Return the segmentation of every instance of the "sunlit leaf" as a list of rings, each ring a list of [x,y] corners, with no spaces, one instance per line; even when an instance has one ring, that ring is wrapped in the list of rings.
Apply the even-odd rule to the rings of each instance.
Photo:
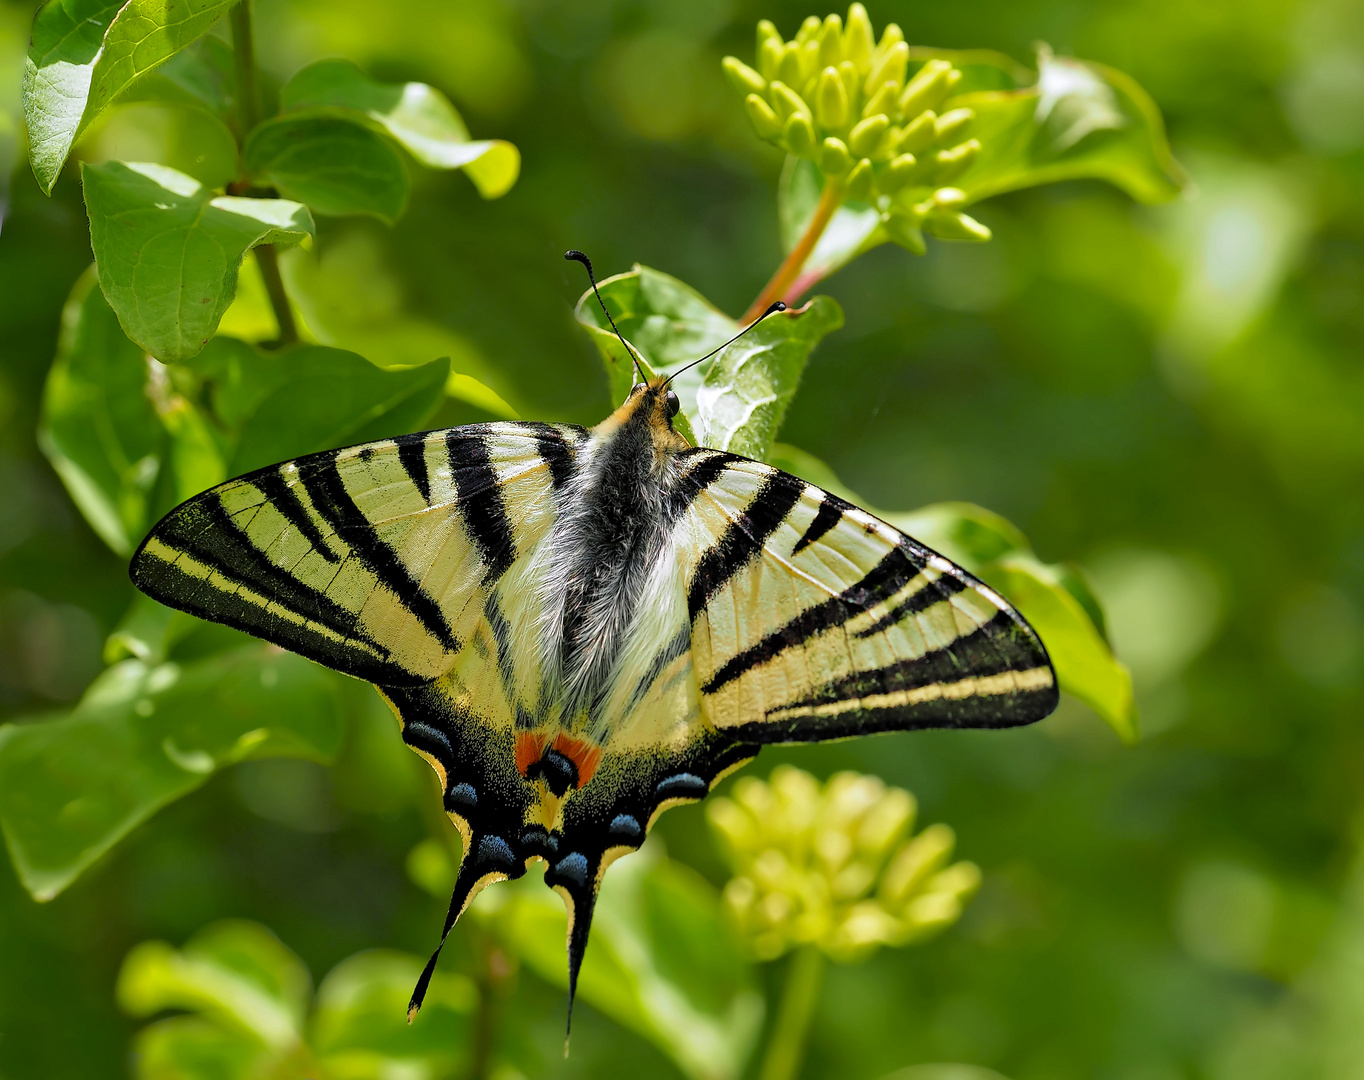
[[[225,40],[208,34],[182,50],[154,71],[139,79],[120,95],[116,104],[138,101],[157,101],[188,106],[208,112],[225,125],[233,128],[237,121],[234,68],[232,48]]]
[[[130,658],[101,674],[71,713],[0,726],[0,826],[22,883],[39,900],[52,899],[121,838],[165,804],[201,786],[217,768],[251,757],[282,755],[329,760],[340,750],[348,682],[301,658],[264,645],[252,645],[197,662],[150,665]]]
[[[811,351],[826,334],[842,325],[842,309],[828,297],[817,297],[801,309],[772,315],[713,359],[680,375],[673,385],[682,403],[679,431],[697,443],[761,459],[772,444]],[[673,372],[700,358],[738,333],[740,326],[689,286],[659,271],[640,266],[600,283],[602,295],[625,338],[641,353],[646,374]],[[623,401],[635,379],[628,354],[607,324],[590,290],[580,299],[575,312],[603,355],[614,402]]]
[[[399,435],[420,429],[442,402],[449,374],[449,360],[435,360],[419,367],[384,371],[354,353],[322,346],[302,345],[266,354],[245,343],[220,336],[186,367],[205,380],[199,395],[235,443],[227,473],[233,475],[313,451]]]
[[[752,973],[722,913],[717,892],[696,873],[647,849],[615,864],[604,881],[593,922],[593,934],[578,981],[578,996],[617,1022],[653,1041],[689,1076],[702,1080],[722,1080],[740,1076],[762,1023],[763,1003],[752,984]],[[539,975],[558,986],[568,986],[564,947],[565,913],[561,899],[543,886],[538,875],[529,875],[519,883],[483,893],[479,908],[503,942]]]
[[[207,344],[234,295],[240,262],[248,250],[260,243],[296,243],[313,234],[313,221],[306,207],[284,199],[255,199],[214,195],[189,176],[158,165],[112,162],[82,167],[92,244],[101,285],[127,336],[158,359],[168,362],[188,359]]]
[[[129,85],[205,33],[233,4],[235,0],[50,0],[35,15],[24,79],[24,100],[33,169],[42,189],[49,194],[75,141],[84,128]]]
[[[968,132],[982,143],[976,163],[953,184],[966,193],[968,203],[1020,188],[1070,179],[1094,178],[1108,181],[1142,202],[1153,203],[1176,197],[1187,184],[1187,177],[1171,155],[1159,110],[1146,92],[1128,75],[1103,65],[1050,55],[1048,50],[1040,51],[1037,84],[1024,89],[966,94],[950,100],[947,108],[970,108],[977,114]]]
[[[423,1080],[462,1075],[470,1056],[471,1044],[470,1017],[478,1007],[478,993],[472,982],[463,976],[438,971],[431,979],[421,1011],[411,1025],[406,1021],[409,1000],[424,964],[420,958],[404,953],[376,949],[351,956],[332,969],[319,987],[309,1040],[322,1073],[329,1080],[400,1076]]]
[[[296,73],[281,91],[281,106],[286,111],[332,107],[366,118],[402,145],[420,164],[437,169],[463,168],[484,198],[498,198],[511,188],[520,172],[520,153],[513,144],[500,140],[473,141],[453,104],[439,91],[424,83],[386,84],[373,80],[347,59],[328,59],[313,64]]]
[[[303,202],[319,214],[339,216],[365,214],[393,223],[404,211],[411,185],[403,161],[388,141],[368,127],[323,109],[282,115],[253,129],[243,148],[244,167],[256,181],[273,186],[287,198]]]
[[[116,992],[120,1007],[134,1016],[149,1016],[169,1008],[197,1011],[227,1029],[248,1035],[277,1051],[300,1043],[311,997],[311,977],[299,958],[262,925],[242,920],[227,920],[203,928],[179,950],[162,941],[146,941],[129,952],[119,974]]]
[[[148,526],[153,488],[167,451],[167,441],[147,392],[147,362],[144,352],[126,338],[98,286],[92,268],[77,282],[63,310],[59,347],[44,389],[38,440],[80,512],[105,543],[119,555],[129,555]]]

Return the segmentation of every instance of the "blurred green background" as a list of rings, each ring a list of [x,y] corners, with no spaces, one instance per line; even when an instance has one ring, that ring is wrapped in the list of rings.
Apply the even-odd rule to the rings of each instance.
[[[1359,859],[1364,687],[1364,220],[1364,5],[1355,0],[996,2],[920,5],[884,0],[869,7],[877,26],[896,20],[913,44],[995,48],[1029,61],[1034,42],[1126,70],[1157,100],[1198,197],[1146,209],[1101,184],[1073,183],[1005,196],[977,208],[996,239],[981,246],[933,245],[922,259],[885,245],[820,286],[843,305],[848,323],[817,349],[781,437],[827,461],[851,487],[888,510],[948,499],[979,502],[1020,525],[1044,560],[1078,560],[1105,601],[1114,647],[1133,669],[1145,738],[1129,749],[1074,701],[1032,729],[904,735],[764,753],[751,774],[787,760],[820,775],[852,767],[914,791],[924,821],[947,821],[985,879],[960,924],[931,943],[829,971],[803,1076],[862,1078],[929,1061],[975,1062],[1018,1080],[1345,1077],[1364,1071],[1364,865]],[[279,80],[317,57],[345,55],[382,80],[423,79],[450,94],[477,137],[509,138],[525,155],[521,180],[504,199],[484,203],[462,175],[413,171],[413,204],[396,227],[323,218],[316,253],[356,347],[399,337],[426,357],[453,352],[523,416],[593,424],[609,407],[599,360],[571,316],[582,282],[561,251],[584,248],[604,275],[640,262],[678,276],[733,314],[748,306],[780,258],[774,191],[781,156],[754,139],[718,67],[725,53],[751,58],[753,23],[771,17],[789,37],[812,8],[779,0],[429,0],[375,6],[354,0],[260,0],[256,9],[259,62]],[[337,769],[280,760],[239,765],[151,820],[58,899],[41,907],[0,867],[0,1077],[126,1076],[134,1020],[119,1012],[112,989],[124,955],[149,937],[180,943],[209,921],[234,916],[262,921],[307,963],[315,981],[349,954],[378,945],[426,954],[445,906],[410,882],[403,863],[425,832],[420,806],[431,794],[382,712],[356,726]],[[123,567],[81,520],[34,442],[38,402],[67,292],[91,259],[75,169],[45,199],[16,150],[21,70],[34,3],[0,3],[0,166],[13,176],[0,223],[0,718],[70,705],[101,668],[101,646],[132,598]],[[534,1076],[680,1075],[651,1044],[580,1005],[571,1060],[559,1060],[562,993],[525,969],[516,977],[507,1034]],[[696,806],[660,819],[667,851],[722,885],[726,877]],[[107,125],[83,154],[136,159],[137,130]],[[450,400],[439,424],[489,419],[472,404]]]

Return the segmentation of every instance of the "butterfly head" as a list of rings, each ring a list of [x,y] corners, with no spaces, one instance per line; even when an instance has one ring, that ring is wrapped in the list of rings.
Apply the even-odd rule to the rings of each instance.
[[[650,433],[657,451],[680,451],[690,446],[685,438],[674,429],[673,422],[680,410],[680,402],[677,395],[669,386],[667,376],[657,376],[651,379],[635,383],[627,398],[605,423],[615,428],[633,428]]]

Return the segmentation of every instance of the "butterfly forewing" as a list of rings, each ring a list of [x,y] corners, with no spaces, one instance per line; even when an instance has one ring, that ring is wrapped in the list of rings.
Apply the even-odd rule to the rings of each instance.
[[[584,434],[580,428],[507,422],[438,431],[308,456],[258,471],[205,492],[165,516],[134,556],[130,573],[138,587],[167,605],[241,629],[349,674],[386,686],[428,682],[447,671],[483,620],[487,593],[521,553],[532,549],[554,519],[554,495]]]

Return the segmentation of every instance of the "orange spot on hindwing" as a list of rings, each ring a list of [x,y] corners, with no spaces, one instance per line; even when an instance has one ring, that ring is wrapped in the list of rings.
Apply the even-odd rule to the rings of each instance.
[[[539,762],[545,750],[548,739],[548,734],[523,732],[516,735],[514,752],[516,767],[521,776],[526,777],[532,766]]]
[[[575,765],[577,772],[577,788],[582,788],[590,781],[600,761],[602,750],[600,746],[590,742],[574,738],[561,732],[555,738],[552,748],[570,759]]]

